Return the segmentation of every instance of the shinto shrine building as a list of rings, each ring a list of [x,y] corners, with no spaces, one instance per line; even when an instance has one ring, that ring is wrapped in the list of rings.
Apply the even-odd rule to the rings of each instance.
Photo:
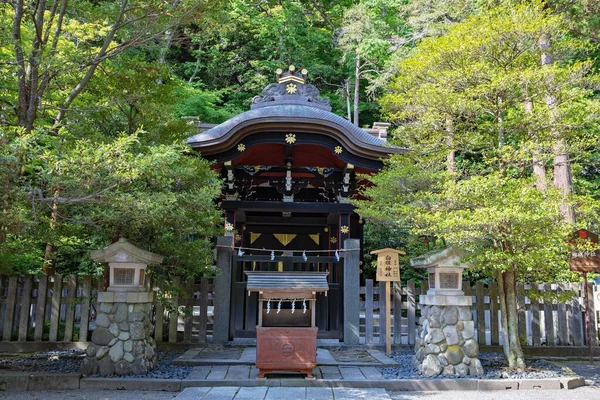
[[[358,344],[358,303],[359,277],[362,260],[363,222],[348,201],[356,192],[362,176],[377,173],[383,166],[382,159],[393,153],[403,153],[405,149],[388,145],[378,129],[364,130],[332,112],[328,99],[320,98],[318,89],[307,81],[306,69],[298,73],[291,65],[288,71],[277,70],[277,82],[269,85],[252,102],[251,109],[188,139],[189,144],[205,158],[214,162],[213,167],[221,173],[224,185],[220,207],[224,210],[226,235],[217,239],[217,267],[221,270],[215,281],[214,343],[223,343],[240,338],[254,338],[258,312],[258,298],[257,293],[247,294],[245,271],[328,271],[328,295],[319,294],[316,303],[316,320],[319,338],[338,339],[348,344]]]

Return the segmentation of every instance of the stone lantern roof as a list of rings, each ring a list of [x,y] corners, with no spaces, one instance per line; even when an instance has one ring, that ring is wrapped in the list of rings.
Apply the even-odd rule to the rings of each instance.
[[[442,250],[434,250],[417,257],[411,259],[411,265],[415,268],[429,268],[433,267],[440,268],[460,268],[465,269],[469,267],[469,264],[461,262],[461,258],[464,257],[465,253],[462,249],[452,246]]]
[[[163,256],[141,249],[130,243],[124,238],[120,238],[118,241],[100,250],[95,250],[91,252],[91,257],[95,262],[124,263],[134,263],[150,265],[157,265],[163,262]]]

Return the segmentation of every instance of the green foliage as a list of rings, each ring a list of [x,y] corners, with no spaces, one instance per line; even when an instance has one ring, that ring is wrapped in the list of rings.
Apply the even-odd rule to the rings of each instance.
[[[375,185],[364,192],[374,200],[371,204],[360,202],[362,212],[366,217],[406,224],[414,234],[438,236],[469,251],[471,262],[484,273],[494,277],[495,271],[516,270],[520,279],[530,281],[550,281],[575,278],[567,269],[567,241],[573,228],[561,221],[559,207],[563,198],[554,189],[538,190],[531,176],[534,155],[541,158],[544,166],[551,160],[556,149],[552,146],[558,136],[566,141],[569,153],[583,155],[597,144],[598,103],[588,86],[598,78],[592,74],[590,61],[573,61],[589,48],[588,43],[571,37],[563,18],[544,9],[536,2],[489,9],[448,27],[445,35],[422,40],[411,54],[397,65],[398,74],[391,82],[381,102],[389,116],[401,126],[395,133],[397,143],[413,149],[412,154],[393,157],[383,172],[374,178]],[[580,212],[580,224],[584,226],[594,220],[595,203],[588,195],[570,198]],[[538,42],[548,37],[555,63],[540,67],[542,52]],[[556,100],[552,109],[547,103],[549,89]],[[532,104],[530,112],[524,108],[527,102]],[[448,155],[455,157],[453,165]]]

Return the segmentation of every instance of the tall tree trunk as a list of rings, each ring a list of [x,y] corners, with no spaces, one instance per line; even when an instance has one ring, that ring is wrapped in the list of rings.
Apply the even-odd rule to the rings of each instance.
[[[162,48],[161,46],[158,62],[162,67],[166,62],[166,57],[171,46],[174,34],[174,29],[170,29],[164,32],[163,45]],[[157,84],[163,84],[162,76],[157,79]]]
[[[535,137],[535,133],[531,128],[528,133],[530,138],[534,144],[534,148],[532,151],[532,155],[533,173],[536,179],[536,188],[542,192],[546,191],[546,173],[545,166],[537,138]],[[531,99],[527,99],[524,104],[524,108],[527,115],[530,116],[533,114],[533,103]]]
[[[350,83],[347,79],[344,83],[344,90],[346,99],[347,111],[347,118],[349,122],[352,122],[352,109],[351,102],[350,87]]]
[[[503,344],[504,353],[510,368],[523,371],[525,367],[524,356],[520,341],[518,330],[518,317],[516,297],[516,279],[514,269],[511,268],[505,271],[497,271],[497,278],[499,290],[500,305],[502,322]]]
[[[565,137],[560,132],[557,127],[557,123],[559,119],[559,112],[557,106],[557,99],[553,89],[549,89],[545,98],[547,106],[549,110],[549,125],[551,129],[554,142],[553,150],[554,154],[553,166],[554,170],[554,186],[559,190],[563,197],[561,202],[560,209],[561,215],[566,223],[575,223],[575,213],[573,208],[569,203],[569,196],[572,192],[572,180],[570,160]],[[542,35],[539,41],[539,46],[542,51],[541,60],[542,67],[549,65],[553,63],[553,58],[549,50],[550,46],[550,40],[546,35]],[[547,85],[551,88],[553,79],[549,75]]]
[[[359,126],[359,101],[360,79],[360,58],[357,54],[355,61],[354,94],[354,125]]]
[[[447,116],[445,120],[446,139],[446,143],[448,147],[447,164],[447,172],[453,175],[456,173],[455,156],[455,147],[454,143],[455,129],[453,118],[451,116]]]

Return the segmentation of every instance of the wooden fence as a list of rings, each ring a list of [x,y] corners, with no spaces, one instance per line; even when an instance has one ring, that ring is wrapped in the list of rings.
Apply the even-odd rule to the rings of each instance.
[[[556,284],[526,285],[518,284],[517,296],[519,319],[518,323],[521,340],[524,345],[536,346],[545,345],[550,346],[587,345],[585,319],[583,284]],[[385,335],[378,334],[385,331],[385,301],[391,301],[392,315],[392,339],[394,344],[414,345],[416,332],[415,328],[420,315],[419,296],[428,290],[427,281],[420,282],[418,286],[415,281],[408,281],[405,287],[395,284],[389,299],[379,295],[379,288],[370,280],[366,280],[366,285],[361,288],[361,334],[366,344],[385,344]],[[489,285],[479,282],[473,287],[466,280],[463,284],[465,294],[473,297],[472,315],[476,325],[476,338],[481,345],[502,345],[502,336],[500,329],[500,309],[497,284],[493,283]],[[593,288],[591,283],[588,287],[589,303],[591,308],[592,344],[598,346],[597,310],[594,309]],[[569,299],[565,302],[557,302],[558,298]],[[545,300],[553,297],[555,300]]]
[[[0,276],[0,334],[3,341],[43,341],[54,342],[89,341],[94,326],[97,307],[96,301],[99,283],[96,277],[71,275],[37,276]],[[194,342],[205,343],[208,335],[212,335],[213,284],[211,280],[204,278],[196,284],[192,281],[183,285],[183,290],[188,293],[193,292],[193,296],[180,297],[174,296],[164,305],[160,301],[155,302],[153,316],[155,327],[155,338],[157,342]]]
[[[55,342],[88,341],[95,324],[98,281],[90,276],[49,276],[0,276],[0,336],[3,341],[42,341]],[[586,345],[583,291],[581,284],[518,286],[519,328],[522,341],[532,346],[546,345],[551,346]],[[212,334],[213,288],[212,280],[204,278],[199,282],[185,282],[180,285],[183,291],[194,296],[173,296],[164,304],[156,300],[153,314],[156,342],[205,343]],[[393,343],[411,345],[415,342],[416,324],[420,316],[419,295],[427,290],[427,282],[408,281],[404,287],[395,284],[389,299],[379,296],[379,289],[372,280],[367,280],[365,286],[361,288],[361,334],[366,344],[384,343],[386,335],[379,335],[385,328],[385,300],[391,301]],[[473,287],[467,282],[463,282],[465,294],[473,296],[472,314],[477,326],[476,337],[480,344],[497,345],[503,343],[499,327],[499,307],[496,284],[485,285],[480,281]],[[560,298],[568,298],[567,302],[543,301],[543,297],[534,294],[545,291],[558,294]],[[592,314],[593,345],[598,345],[597,309]],[[593,310],[592,285],[588,285],[590,304]],[[175,284],[181,283],[175,278]]]

